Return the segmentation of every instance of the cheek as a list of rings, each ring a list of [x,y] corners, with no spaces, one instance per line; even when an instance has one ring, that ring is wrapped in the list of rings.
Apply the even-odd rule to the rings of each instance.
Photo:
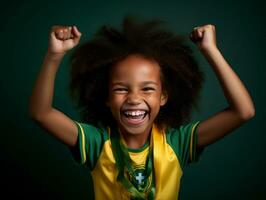
[[[149,102],[149,106],[151,107],[153,113],[158,113],[160,108],[160,100],[159,96],[155,95],[157,96],[152,97],[148,99],[147,98],[147,102]]]
[[[123,101],[123,97],[122,97],[118,95],[113,95],[113,97],[112,95],[110,99],[109,103],[110,101],[110,106],[111,110],[115,110],[120,109],[120,108],[122,105]]]
[[[148,97],[150,102],[152,102],[154,104],[160,104],[160,94],[156,93]]]

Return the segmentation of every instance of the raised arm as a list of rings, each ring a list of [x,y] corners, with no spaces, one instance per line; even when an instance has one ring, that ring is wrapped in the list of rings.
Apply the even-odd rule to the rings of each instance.
[[[234,130],[250,119],[255,116],[255,108],[251,98],[247,90],[242,82],[226,61],[216,45],[216,40],[215,27],[212,25],[205,25],[205,26],[194,28],[190,36],[191,40],[195,43],[208,61],[210,65],[214,71],[218,79],[229,105],[228,107],[205,120],[200,123],[197,129],[198,135],[198,147],[203,147],[210,144],[215,142]]]
[[[40,71],[33,89],[32,94],[29,101],[29,114],[30,118],[37,122],[38,124],[61,141],[70,146],[75,146],[77,139],[77,134],[78,130],[74,122],[67,116],[52,106],[54,91],[54,83],[57,71],[61,61],[67,51],[77,45],[80,39],[81,34],[76,27],[72,27],[54,26],[51,30],[48,50],[46,54]]]

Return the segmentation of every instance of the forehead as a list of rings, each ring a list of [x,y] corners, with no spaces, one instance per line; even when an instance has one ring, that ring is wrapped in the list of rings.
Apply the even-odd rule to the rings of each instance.
[[[134,55],[130,55],[124,59],[113,66],[110,73],[110,80],[113,81],[117,80],[122,81],[149,81],[147,80],[159,82],[160,80],[160,67],[159,65],[156,61],[149,59],[142,57],[144,56],[132,54]]]

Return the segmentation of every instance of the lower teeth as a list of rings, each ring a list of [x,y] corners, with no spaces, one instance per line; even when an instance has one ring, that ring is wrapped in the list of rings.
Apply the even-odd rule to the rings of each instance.
[[[147,115],[145,114],[136,116],[124,115],[128,118],[137,119],[142,119]]]
[[[139,118],[143,118],[145,116],[143,115],[139,116],[129,116],[128,118],[138,119]]]

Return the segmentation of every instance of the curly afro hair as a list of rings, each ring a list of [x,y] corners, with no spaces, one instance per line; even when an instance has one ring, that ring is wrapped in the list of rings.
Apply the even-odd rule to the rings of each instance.
[[[110,109],[105,105],[108,97],[108,82],[109,72],[111,67],[131,54],[138,54],[146,58],[157,61],[160,66],[163,91],[168,94],[168,101],[160,110],[154,122],[160,127],[177,127],[190,121],[193,106],[198,107],[197,103],[204,78],[204,74],[200,70],[197,63],[192,55],[192,50],[185,44],[186,40],[183,36],[177,35],[160,27],[163,21],[158,20],[154,20],[141,23],[131,17],[126,17],[123,21],[121,30],[108,26],[102,26],[92,39],[83,44],[74,51],[71,58],[70,77],[70,95],[75,102],[83,121],[98,126],[100,124],[108,125],[114,121]]]

